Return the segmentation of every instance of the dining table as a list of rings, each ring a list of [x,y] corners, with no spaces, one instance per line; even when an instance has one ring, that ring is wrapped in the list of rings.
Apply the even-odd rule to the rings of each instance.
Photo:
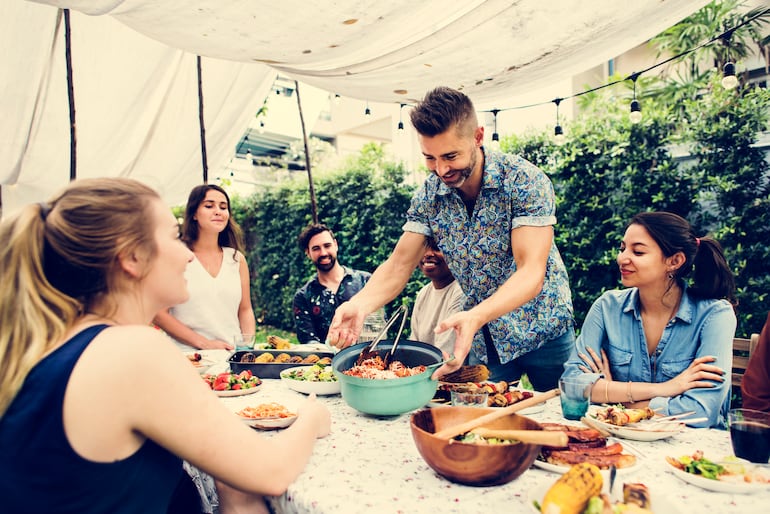
[[[503,485],[478,487],[454,483],[436,473],[422,458],[412,438],[410,423],[411,412],[396,416],[381,417],[364,414],[349,406],[339,394],[316,397],[331,411],[331,434],[318,440],[308,465],[283,495],[268,498],[275,513],[300,514],[336,514],[348,512],[462,514],[505,512],[538,514],[533,502],[542,500],[542,493],[561,476],[561,472],[532,466],[515,479]],[[665,460],[667,456],[676,457],[692,454],[700,450],[713,459],[732,455],[730,436],[727,430],[686,427],[668,438],[649,441],[620,439],[626,450],[635,455],[638,461],[631,468],[618,470],[616,487],[623,483],[641,483],[646,485],[659,505],[652,511],[661,514],[723,514],[734,513],[749,514],[770,512],[770,483],[749,493],[709,491],[680,479]],[[220,398],[234,412],[244,407],[269,402],[278,402],[294,410],[307,395],[293,391],[281,379],[263,379],[260,388],[251,395]],[[563,418],[558,397],[546,401],[542,409],[527,415],[535,421],[579,425],[581,421],[570,421]],[[227,371],[227,353],[221,353],[209,372]],[[268,438],[277,431],[259,430]],[[444,406],[432,407],[423,408],[453,408]]]

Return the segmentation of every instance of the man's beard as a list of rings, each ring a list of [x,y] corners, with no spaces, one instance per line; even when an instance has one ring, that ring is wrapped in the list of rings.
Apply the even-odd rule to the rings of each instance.
[[[314,262],[314,264],[318,270],[323,272],[327,272],[334,268],[336,261],[336,257],[329,257],[329,263],[320,263],[320,258]]]
[[[476,153],[474,151],[471,155],[470,161],[468,167],[462,169],[456,170],[452,170],[456,172],[463,178],[457,180],[453,185],[446,184],[453,188],[458,188],[463,185],[465,181],[469,178],[472,173],[477,161]]]

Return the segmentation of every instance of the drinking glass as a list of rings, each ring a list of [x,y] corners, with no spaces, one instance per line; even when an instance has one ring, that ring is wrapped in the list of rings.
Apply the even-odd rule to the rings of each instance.
[[[770,458],[770,413],[747,409],[731,409],[728,414],[728,422],[732,446],[735,456],[756,463],[767,463]]]
[[[594,382],[591,377],[585,376],[571,376],[573,377],[561,378],[559,382],[560,398],[563,417],[570,420],[580,420],[586,413],[590,404],[591,394]]]
[[[368,315],[365,319],[357,343],[373,341],[386,324],[384,313],[384,309],[380,309]],[[384,340],[387,336],[386,334],[383,338]]]
[[[452,391],[450,392],[451,400],[451,404],[454,406],[487,407],[488,405],[488,392],[474,392]]]
[[[234,336],[233,341],[237,350],[247,350],[253,349],[255,341],[255,334],[238,334]]]

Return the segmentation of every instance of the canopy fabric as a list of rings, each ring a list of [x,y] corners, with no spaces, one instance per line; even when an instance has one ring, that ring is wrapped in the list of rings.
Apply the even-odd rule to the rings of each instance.
[[[0,102],[5,119],[0,129],[0,181],[4,216],[26,202],[43,200],[69,180],[69,121],[61,7],[71,9],[73,73],[77,129],[77,177],[128,175],[153,184],[170,204],[183,201],[191,187],[202,181],[196,65],[196,54],[202,56],[206,141],[209,169],[219,169],[231,158],[237,140],[261,105],[277,72],[328,91],[368,101],[410,103],[438,84],[465,90],[480,109],[510,104],[512,98],[595,66],[638,45],[705,5],[708,0],[645,0],[625,3],[614,0],[523,0],[425,1],[323,0],[241,1],[201,0],[0,0],[3,9]]]

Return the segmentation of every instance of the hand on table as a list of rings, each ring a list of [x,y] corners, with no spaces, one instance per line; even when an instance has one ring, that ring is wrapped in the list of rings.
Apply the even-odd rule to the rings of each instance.
[[[315,418],[313,425],[317,427],[317,438],[322,438],[329,435],[331,427],[331,419],[329,410],[324,404],[317,402],[316,395],[315,393],[311,393],[303,403],[298,407],[298,416],[310,416]]]
[[[201,350],[218,349],[222,349],[230,351],[234,350],[234,344],[230,343],[217,339],[204,339],[200,347]]]

